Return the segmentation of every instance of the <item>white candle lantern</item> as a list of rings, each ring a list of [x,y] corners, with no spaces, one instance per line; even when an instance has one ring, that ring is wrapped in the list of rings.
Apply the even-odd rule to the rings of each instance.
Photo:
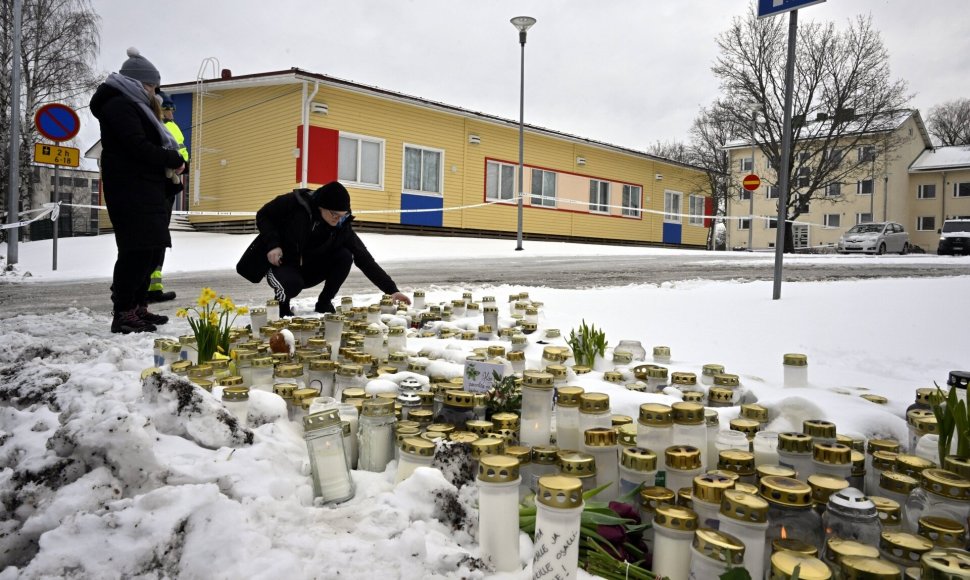
[[[779,464],[792,469],[796,472],[796,478],[803,482],[807,482],[808,477],[814,473],[812,445],[813,439],[809,434],[794,432],[779,433],[777,451]]]
[[[395,480],[396,484],[408,478],[419,467],[431,467],[436,446],[434,442],[421,438],[417,434],[413,434],[403,439],[399,448],[399,458]]]
[[[808,365],[807,356],[803,354],[793,353],[788,353],[783,356],[783,386],[786,388],[800,388],[808,386]]]
[[[602,428],[608,428],[612,427],[612,418],[610,408],[609,396],[605,393],[585,392],[579,396],[579,427],[580,441],[583,433],[588,429],[601,427]]]
[[[382,472],[393,458],[394,440],[393,426],[395,422],[394,411],[394,401],[386,399],[370,399],[363,402],[359,426],[359,449],[358,468],[365,471]]]
[[[672,429],[672,440],[679,444],[690,445],[698,448],[701,452],[701,466],[708,469],[713,459],[707,457],[708,446],[707,441],[707,428],[705,424],[704,407],[699,403],[677,402],[671,405],[673,422]]]
[[[725,366],[718,364],[711,363],[703,365],[702,370],[701,381],[703,385],[708,386],[713,385],[714,375],[725,373]]]
[[[779,463],[779,457],[777,449],[778,445],[778,433],[771,431],[759,431],[755,436],[752,445],[756,465],[774,465]]]
[[[852,466],[851,459],[851,448],[842,444],[834,443],[814,443],[813,448],[813,459],[814,473],[832,475],[847,480],[851,477]]]
[[[584,440],[583,451],[593,456],[595,463],[595,487],[609,485],[596,496],[599,501],[614,501],[618,497],[619,483],[618,458],[617,453],[617,432],[611,428],[594,428],[584,431]]]
[[[738,449],[728,449],[719,452],[716,464],[717,470],[731,472],[737,476],[737,481],[743,483],[752,484],[756,483],[756,471],[754,454],[750,452]]]
[[[694,476],[691,489],[692,507],[698,517],[698,526],[719,530],[720,508],[724,491],[734,488],[735,480],[727,475],[723,475],[716,473],[708,473]]]
[[[578,564],[580,519],[583,508],[582,484],[580,480],[573,477],[553,475],[539,478],[536,500],[537,515],[532,567],[532,579],[537,580],[557,577],[563,580],[576,579]]]
[[[266,312],[266,323],[272,323],[280,319],[279,301],[274,299],[266,300],[265,314]]]
[[[835,424],[829,421],[819,419],[803,420],[803,432],[812,437],[813,443],[824,443],[833,444],[837,443],[837,429]]]
[[[482,559],[497,572],[510,572],[520,570],[518,510],[520,476],[518,459],[504,455],[487,455],[480,458],[477,483],[479,491],[479,538]]]
[[[730,568],[742,566],[745,550],[745,545],[740,539],[722,531],[706,528],[700,528],[695,534],[692,542],[691,551],[690,578],[718,578]]]
[[[353,497],[355,488],[346,459],[343,444],[342,427],[338,412],[335,408],[304,417],[304,435],[308,451],[313,482],[314,496],[319,497],[326,503],[335,503],[345,501]]]
[[[551,441],[551,427],[554,391],[553,386],[553,378],[551,374],[535,371],[525,371],[523,375],[520,424],[521,431],[519,438],[524,445],[533,446],[548,446]]]
[[[407,329],[402,326],[393,326],[388,329],[387,342],[387,351],[390,353],[394,353],[405,352],[407,347]]]
[[[719,529],[736,537],[743,542],[745,549],[743,560],[743,565],[754,580],[764,578],[765,557],[768,505],[767,501],[758,496],[735,490],[725,490],[722,496],[720,511],[721,515]]]
[[[249,309],[251,330],[252,328],[253,333],[258,333],[259,329],[267,324],[268,321],[267,316],[267,310],[265,307],[257,306]]]
[[[249,394],[249,387],[238,386],[236,387],[227,387],[222,389],[222,402],[225,407],[237,420],[240,427],[247,427],[247,421]]]
[[[415,290],[413,294],[412,307],[413,310],[417,311],[421,310],[425,308],[425,302],[426,294],[424,290]]]
[[[672,443],[672,408],[666,405],[655,403],[647,403],[640,406],[637,424],[637,447],[648,449],[660,456]],[[661,469],[660,474],[665,473],[665,469]]]
[[[371,356],[374,361],[381,361],[382,355],[383,343],[384,339],[382,330],[375,324],[367,328],[364,333],[363,352]]]
[[[665,577],[671,580],[687,580],[690,570],[691,548],[692,541],[697,525],[697,516],[694,511],[686,508],[670,505],[659,505],[656,510],[654,517],[654,530],[653,571],[656,575]]]
[[[498,307],[493,304],[491,305],[485,304],[482,309],[484,324],[490,326],[496,333],[499,329],[498,318]]]
[[[341,339],[343,331],[344,319],[341,315],[333,313],[326,313],[324,316],[324,338],[331,346],[331,359],[336,360],[338,356],[341,344]]]
[[[673,490],[679,490],[685,487],[692,487],[693,479],[703,471],[700,464],[700,451],[695,447],[684,445],[675,445],[667,448],[664,453],[666,471],[665,486]]]
[[[619,495],[625,495],[639,486],[648,487],[654,486],[657,472],[657,454],[651,450],[637,447],[627,447],[621,450],[619,470]]]

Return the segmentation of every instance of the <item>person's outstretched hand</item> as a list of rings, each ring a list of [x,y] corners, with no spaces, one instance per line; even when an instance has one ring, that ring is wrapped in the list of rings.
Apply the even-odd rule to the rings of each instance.
[[[270,250],[267,254],[267,259],[272,265],[276,266],[280,266],[281,260],[283,253],[281,248],[277,247]]]
[[[400,292],[396,292],[391,295],[392,299],[399,302],[402,302],[408,305],[412,304],[411,300],[404,294]]]

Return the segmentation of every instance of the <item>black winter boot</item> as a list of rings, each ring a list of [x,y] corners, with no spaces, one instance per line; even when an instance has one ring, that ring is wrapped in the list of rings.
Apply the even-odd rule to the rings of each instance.
[[[114,313],[111,328],[112,333],[120,333],[124,334],[146,332],[151,332],[156,330],[155,325],[139,317],[134,308],[130,310]]]
[[[167,316],[155,314],[148,311],[147,306],[142,306],[136,307],[135,311],[136,315],[142,320],[153,325],[165,325],[169,320]]]
[[[279,302],[279,314],[280,318],[293,317],[294,313],[291,308],[289,300]]]
[[[177,294],[173,291],[151,290],[147,292],[147,303],[156,303],[174,300]]]
[[[335,313],[335,309],[331,301],[327,300],[322,302],[318,301],[315,306],[315,312],[320,313]]]

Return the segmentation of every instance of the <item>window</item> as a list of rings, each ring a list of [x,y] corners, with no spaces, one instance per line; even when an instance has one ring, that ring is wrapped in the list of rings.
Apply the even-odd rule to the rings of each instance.
[[[935,184],[918,184],[917,197],[919,199],[932,199],[936,197],[936,193]]]
[[[740,218],[738,221],[738,230],[749,230],[751,223],[751,218]]]
[[[766,199],[779,199],[779,190],[778,186],[774,185],[768,185],[766,192]]]
[[[73,187],[78,188],[84,188],[88,187],[89,183],[88,184],[88,179],[75,177],[73,180]]]
[[[856,213],[856,224],[867,223],[872,223],[872,214],[868,212],[863,213]]]
[[[404,189],[408,191],[441,195],[442,167],[442,151],[413,146],[405,144],[404,177]]]
[[[384,141],[355,135],[341,134],[339,138],[338,167],[338,179],[344,182],[376,187],[382,187],[383,158]]]
[[[970,197],[970,182],[964,182],[960,183],[954,183],[953,194],[954,197]]]
[[[533,169],[532,174],[531,205],[541,206],[556,207],[556,173],[537,169]]]
[[[92,179],[91,182],[91,191],[95,193],[99,192],[100,184],[100,180],[98,179]]]
[[[752,193],[752,192],[747,190],[743,188],[742,187],[739,191],[739,200],[743,201],[747,201],[751,199]]]
[[[841,214],[827,214],[823,215],[823,226],[831,228],[837,228],[841,227]]]
[[[871,145],[864,146],[858,147],[857,152],[859,162],[873,161],[875,158],[875,146]]]
[[[873,179],[867,179],[865,180],[861,180],[857,182],[857,194],[864,195],[871,195],[873,192]]]
[[[744,157],[740,159],[740,172],[749,172],[753,171],[753,157]]]
[[[797,153],[797,159],[800,164],[808,163],[811,159],[812,153],[808,151],[802,151]]]
[[[61,176],[58,180],[59,187],[72,187],[73,183],[73,179],[70,177]]]
[[[825,189],[825,196],[832,197],[841,196],[841,183],[837,182],[833,182],[828,184]]]
[[[689,225],[694,225],[703,226],[705,213],[705,197],[701,195],[689,195],[689,219],[688,221]]]
[[[637,186],[623,184],[623,195],[621,215],[627,216],[640,217],[640,211],[641,187]]]
[[[836,167],[841,164],[844,156],[844,150],[833,148],[823,151],[823,162],[832,167]]]
[[[488,161],[486,165],[486,199],[493,200],[514,200],[516,196],[515,189],[515,178],[517,166],[507,164],[493,161]]]
[[[765,225],[765,229],[777,229],[777,218],[769,217],[767,217],[764,221]]]
[[[916,229],[919,231],[933,231],[937,229],[935,223],[935,216],[917,216],[917,222]]]
[[[589,211],[594,212],[609,213],[609,182],[593,179],[591,178],[589,188]]]
[[[664,221],[680,223],[681,221],[681,205],[682,193],[668,190],[664,194]]]
[[[808,167],[800,167],[797,173],[796,186],[802,188],[809,186],[809,182],[811,169]]]

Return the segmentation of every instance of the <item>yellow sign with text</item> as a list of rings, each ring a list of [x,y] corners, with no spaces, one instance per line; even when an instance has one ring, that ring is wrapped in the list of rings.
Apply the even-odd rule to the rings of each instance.
[[[64,146],[35,143],[34,154],[34,162],[73,167],[79,167],[80,150],[78,148],[64,147]]]

